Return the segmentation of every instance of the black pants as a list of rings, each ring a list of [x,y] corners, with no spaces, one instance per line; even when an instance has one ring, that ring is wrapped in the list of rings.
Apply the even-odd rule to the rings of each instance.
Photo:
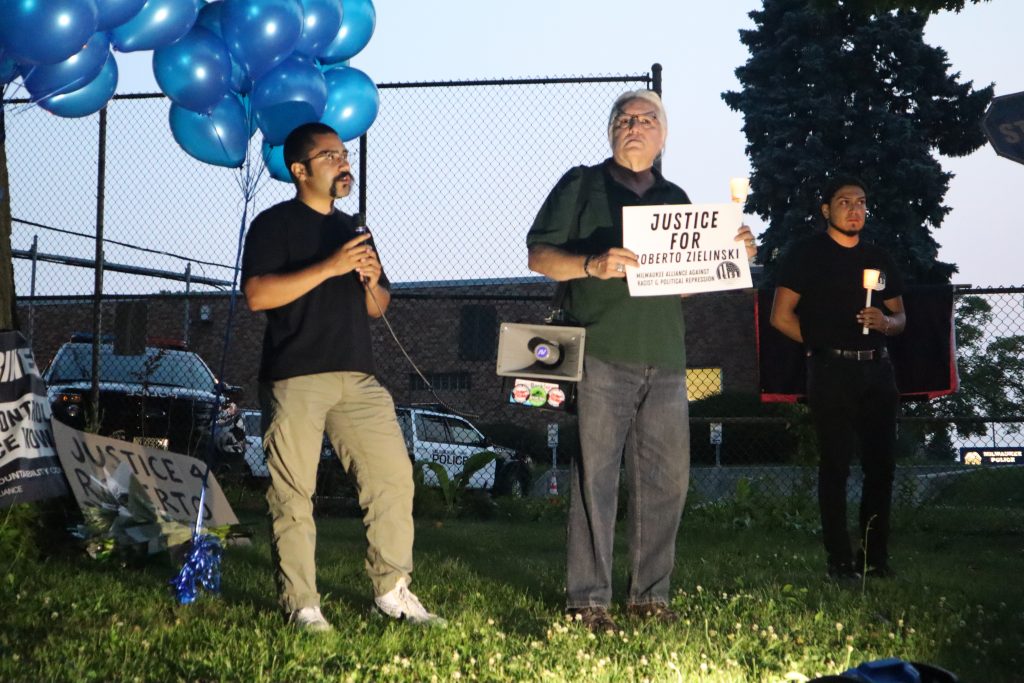
[[[859,517],[860,549],[870,566],[882,567],[887,564],[892,491],[895,466],[894,458],[898,396],[892,365],[888,358],[862,361],[815,355],[808,358],[808,402],[818,437],[820,456],[818,491],[825,548],[830,566],[844,566],[853,561],[847,521],[847,484],[851,460],[858,446],[863,473],[863,489]]]

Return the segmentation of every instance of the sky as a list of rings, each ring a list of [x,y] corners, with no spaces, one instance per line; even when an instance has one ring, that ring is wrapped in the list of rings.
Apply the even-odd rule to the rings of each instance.
[[[513,4],[488,0],[445,0],[426,4],[418,0],[378,0],[376,31],[368,46],[351,61],[378,83],[553,76],[586,76],[645,72],[656,62],[663,66],[663,92],[670,123],[663,168],[666,177],[682,186],[696,203],[728,201],[728,178],[749,173],[741,115],[728,109],[719,94],[740,87],[733,71],[749,57],[737,31],[754,26],[747,14],[761,5],[753,0],[613,2],[605,0],[521,0]],[[945,202],[952,210],[934,236],[941,246],[939,258],[960,266],[953,283],[980,286],[1008,286],[1022,283],[1016,255],[1023,244],[1014,204],[1005,201],[1016,194],[1016,183],[1024,180],[1024,167],[997,155],[988,144],[967,157],[941,160],[944,168],[955,174]],[[968,7],[958,14],[942,13],[929,20],[926,41],[947,50],[952,71],[981,87],[994,82],[996,96],[1024,90],[1024,76],[1019,67],[1019,28],[1024,22],[1024,1],[993,0]],[[118,93],[156,92],[149,53],[117,54],[121,74]],[[757,217],[747,217],[756,234],[766,227]]]

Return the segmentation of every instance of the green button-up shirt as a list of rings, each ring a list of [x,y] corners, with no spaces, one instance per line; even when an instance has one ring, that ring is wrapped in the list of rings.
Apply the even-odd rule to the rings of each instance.
[[[582,278],[570,280],[564,308],[587,329],[586,354],[611,362],[622,362],[678,370],[685,369],[684,323],[679,296],[630,297],[625,279]],[[558,247],[575,254],[600,254],[612,247],[622,247],[622,207],[690,203],[688,196],[680,187],[668,181],[654,168],[655,184],[641,197],[612,179],[607,167],[615,162],[610,158],[599,166],[574,168],[563,176],[544,202],[527,236],[527,246],[544,244]],[[578,239],[570,241],[577,206],[580,206]],[[585,173],[589,174],[587,195],[582,202],[578,201]]]

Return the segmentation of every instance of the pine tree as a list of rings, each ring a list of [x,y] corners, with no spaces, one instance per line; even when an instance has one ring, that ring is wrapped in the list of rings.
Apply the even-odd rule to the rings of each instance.
[[[933,13],[943,10],[959,12],[965,7],[967,0],[845,0],[845,5],[856,7],[865,12],[878,12],[899,9],[911,9],[916,11]],[[815,0],[816,6],[832,6],[836,4],[834,0]],[[970,0],[975,5],[989,0]]]
[[[780,252],[790,242],[821,228],[819,191],[829,176],[840,171],[858,176],[867,184],[870,215],[863,235],[888,250],[910,283],[947,283],[957,267],[937,260],[938,244],[931,235],[949,211],[942,203],[952,174],[942,170],[934,152],[952,156],[967,155],[985,142],[980,123],[992,95],[992,86],[977,90],[950,74],[946,51],[924,43],[925,12],[905,11],[865,14],[843,2],[820,8],[814,0],[764,0],[763,9],[749,13],[757,28],[741,32],[741,40],[751,52],[748,62],[735,71],[744,89],[722,94],[729,107],[744,114],[747,149],[753,169],[747,209],[769,222],[762,245],[769,284]]]

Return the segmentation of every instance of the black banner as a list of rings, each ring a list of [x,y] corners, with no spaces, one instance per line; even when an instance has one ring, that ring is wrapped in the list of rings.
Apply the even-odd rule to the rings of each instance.
[[[68,494],[62,468],[58,459],[50,422],[51,410],[45,387],[26,341],[19,331],[0,331],[0,508]]]
[[[956,392],[959,383],[954,338],[954,304],[952,286],[918,286],[908,287],[903,296],[908,323],[903,334],[885,339],[892,360],[901,397],[905,400],[934,398]],[[770,318],[775,289],[763,289],[758,292],[756,314],[760,389],[763,402],[792,402],[803,398],[806,390],[806,362],[804,348],[770,326]]]

